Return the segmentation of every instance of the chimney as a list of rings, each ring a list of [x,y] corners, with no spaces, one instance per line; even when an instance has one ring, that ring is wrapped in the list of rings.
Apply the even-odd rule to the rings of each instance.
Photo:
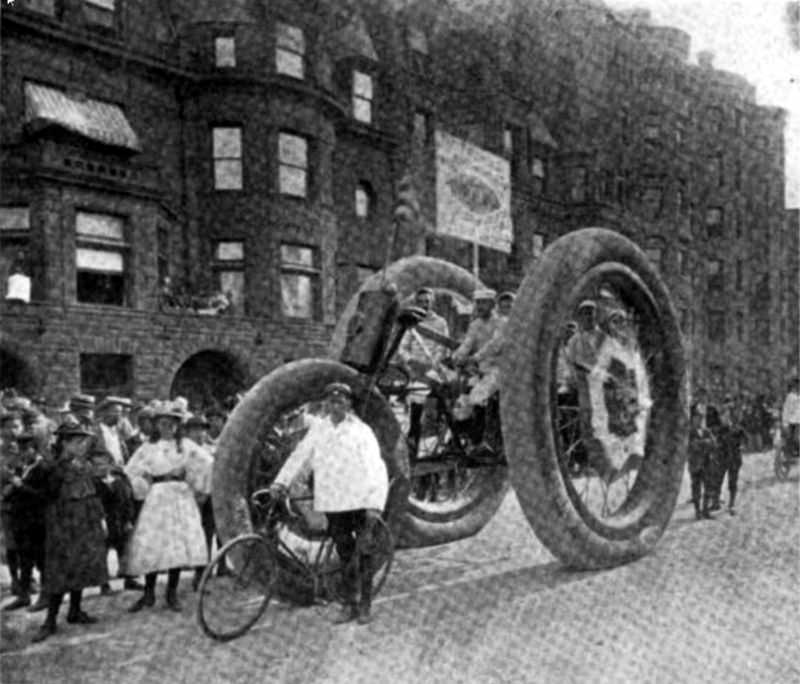
[[[697,57],[698,65],[704,69],[713,69],[714,52],[709,51],[699,51]]]

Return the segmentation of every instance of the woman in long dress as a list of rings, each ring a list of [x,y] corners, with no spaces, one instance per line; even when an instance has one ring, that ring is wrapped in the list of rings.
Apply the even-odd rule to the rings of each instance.
[[[67,623],[90,624],[97,621],[81,609],[82,588],[100,585],[108,581],[103,507],[95,488],[93,467],[86,458],[93,434],[72,418],[57,428],[53,460],[42,465],[41,488],[46,500],[45,515],[45,560],[42,578],[42,593],[48,596],[48,610],[45,622],[34,637],[34,641],[44,640],[56,631],[56,619],[64,594],[68,592],[70,599]]]
[[[205,540],[199,508],[195,497],[205,489],[210,463],[202,454],[194,453],[198,450],[194,443],[180,437],[179,430],[183,414],[179,407],[167,402],[158,407],[154,413],[156,429],[152,439],[138,448],[124,469],[131,481],[136,498],[144,501],[135,528],[130,538],[127,556],[129,573],[133,575],[145,574],[145,592],[128,610],[132,613],[154,605],[157,572],[168,571],[166,606],[175,611],[180,611],[181,607],[177,594],[181,568],[203,565],[207,562]]]

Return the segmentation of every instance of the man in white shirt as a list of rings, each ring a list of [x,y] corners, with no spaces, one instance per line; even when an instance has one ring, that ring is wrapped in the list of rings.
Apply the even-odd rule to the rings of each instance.
[[[788,388],[788,392],[784,402],[781,414],[781,424],[784,430],[786,442],[790,453],[797,454],[800,447],[800,380],[796,377],[790,381]]]
[[[388,494],[388,476],[377,439],[371,428],[352,412],[352,390],[346,383],[331,383],[325,390],[328,419],[316,422],[285,462],[270,488],[274,496],[285,497],[292,482],[310,469],[313,474],[313,509],[327,515],[329,532],[345,571],[343,579],[346,600],[336,623],[358,620],[359,624],[367,624],[370,620],[373,569],[371,556],[364,554],[354,558],[360,537],[370,534],[372,520],[384,510]]]

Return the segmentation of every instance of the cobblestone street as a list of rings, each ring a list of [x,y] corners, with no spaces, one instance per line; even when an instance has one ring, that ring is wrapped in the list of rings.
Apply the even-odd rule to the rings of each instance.
[[[2,675],[6,682],[127,682],[284,681],[288,682],[415,681],[516,682],[520,681],[789,682],[800,678],[798,579],[800,538],[797,475],[785,484],[774,481],[770,453],[746,456],[739,514],[733,518],[724,512],[714,521],[695,523],[686,481],[672,522],[654,555],[630,565],[605,572],[569,573],[562,570],[532,536],[512,493],[494,520],[477,537],[447,546],[400,552],[385,591],[375,604],[375,621],[368,627],[330,625],[331,607],[298,609],[276,606],[247,635],[229,644],[215,644],[201,633],[194,616],[196,600],[185,577],[183,614],[175,615],[160,607],[133,616],[124,611],[136,594],[119,592],[107,599],[91,593],[85,603],[101,622],[88,628],[60,623],[59,633],[42,645],[28,644],[42,617],[22,612],[3,614]]]

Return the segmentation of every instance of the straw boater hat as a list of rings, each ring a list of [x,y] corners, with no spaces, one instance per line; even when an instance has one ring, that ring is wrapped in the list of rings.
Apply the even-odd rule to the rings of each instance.
[[[129,407],[130,405],[130,401],[118,396],[108,396],[100,402],[97,407],[97,412],[102,411],[113,406],[126,407],[126,400]]]
[[[185,414],[180,405],[176,404],[176,402],[166,401],[161,401],[153,409],[153,417],[157,419],[161,417],[170,417],[179,421],[183,420]]]
[[[473,298],[474,301],[489,300],[495,300],[496,296],[496,291],[492,289],[486,288],[479,288],[474,291]]]
[[[590,299],[582,300],[578,306],[578,310],[585,309],[596,309],[597,307],[596,303]]]

